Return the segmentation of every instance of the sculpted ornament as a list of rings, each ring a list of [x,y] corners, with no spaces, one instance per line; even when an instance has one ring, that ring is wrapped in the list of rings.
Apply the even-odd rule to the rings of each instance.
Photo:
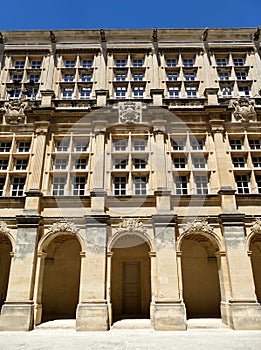
[[[209,233],[207,234],[213,233],[213,230],[206,220],[200,219],[195,219],[194,221],[187,223],[183,233],[201,233],[199,232]]]
[[[126,231],[130,232],[135,231],[139,231],[144,232],[145,230],[145,229],[142,222],[141,222],[137,219],[124,219],[119,225],[116,232],[118,233],[119,232]]]
[[[9,234],[10,234],[10,230],[8,229],[7,225],[4,221],[0,221],[0,233]]]
[[[251,232],[254,233],[261,233],[261,219],[259,218],[260,219],[256,219],[256,221],[252,224],[251,228]]]
[[[233,103],[234,111],[233,113],[234,121],[247,122],[252,121],[256,121],[256,113],[254,107],[254,102],[250,101],[248,100],[250,99],[243,97],[245,98],[241,98]]]
[[[75,225],[73,222],[65,221],[66,220],[62,221],[56,222],[49,228],[48,233],[66,232],[70,232],[76,234],[77,234],[79,230]]]
[[[25,116],[24,112],[26,107],[27,107],[27,103],[24,101],[18,100],[14,100],[12,101],[6,102],[4,106],[5,110],[5,114],[4,115],[6,122],[6,123],[11,124],[19,124],[20,122],[24,122]]]
[[[119,102],[119,122],[122,123],[140,123],[142,118],[142,103],[140,102],[136,102],[128,101],[126,102]]]

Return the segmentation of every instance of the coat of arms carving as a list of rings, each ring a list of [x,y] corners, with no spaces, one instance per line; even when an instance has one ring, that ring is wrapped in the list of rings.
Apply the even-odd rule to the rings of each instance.
[[[119,102],[119,122],[122,123],[140,123],[142,118],[142,104],[141,102],[127,101],[125,102]]]
[[[24,112],[27,106],[27,104],[25,101],[17,100],[13,100],[13,101],[6,102],[4,106],[5,110],[5,114],[4,115],[6,123],[11,124],[18,124],[25,121],[25,114]]]
[[[233,103],[234,111],[233,113],[234,121],[247,122],[252,121],[256,121],[256,114],[254,106],[254,102],[250,101],[249,99],[244,97],[239,99]]]

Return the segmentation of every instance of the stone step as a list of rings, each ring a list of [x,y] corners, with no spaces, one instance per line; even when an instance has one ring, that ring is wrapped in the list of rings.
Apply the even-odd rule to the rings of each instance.
[[[75,330],[76,324],[76,320],[74,319],[57,319],[59,320],[55,320],[46,322],[40,324],[35,327],[35,330],[49,330],[66,329],[70,329]]]
[[[152,329],[150,319],[125,319],[116,322],[112,325],[111,330],[117,330],[138,329]]]
[[[188,319],[187,322],[187,328],[190,329],[200,329],[198,328],[205,329],[220,329],[227,328],[229,327],[225,324],[221,322],[223,321],[219,318],[194,318],[192,319]]]

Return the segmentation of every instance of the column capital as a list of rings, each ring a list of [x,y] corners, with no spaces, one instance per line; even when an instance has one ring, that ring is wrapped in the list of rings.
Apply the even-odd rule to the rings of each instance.
[[[222,225],[229,226],[243,226],[245,222],[245,214],[241,213],[221,213],[223,214],[219,214],[219,219],[222,224]]]

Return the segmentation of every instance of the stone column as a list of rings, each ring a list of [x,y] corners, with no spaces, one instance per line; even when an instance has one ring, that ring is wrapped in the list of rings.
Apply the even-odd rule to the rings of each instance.
[[[107,272],[106,277],[107,281],[106,288],[106,298],[108,306],[108,312],[109,324],[109,328],[112,324],[112,313],[111,294],[111,268],[113,252],[109,251],[111,252],[107,252]]]
[[[156,330],[186,330],[186,315],[185,306],[180,296],[177,261],[175,247],[175,222],[174,224],[175,217],[172,215],[154,215],[152,218],[154,223],[154,227],[156,247],[156,259],[157,285],[154,305],[152,305],[153,315],[152,324]]]
[[[5,304],[3,305],[0,320],[0,330],[19,331],[27,331],[33,328],[34,305],[33,298],[33,293],[35,277],[36,249],[38,238],[38,229],[41,217],[36,215],[27,215],[16,216],[18,229],[14,255],[10,271],[9,283],[7,296]]]
[[[224,236],[226,247],[226,258],[231,291],[231,298],[227,300],[228,320],[228,325],[234,329],[261,329],[261,307],[256,298],[252,269],[250,260],[247,253],[247,248],[244,230],[244,214],[221,214],[220,218],[223,228]]]
[[[29,176],[26,194],[25,213],[36,214],[39,212],[40,198],[42,195],[41,190],[43,171],[44,161],[45,157],[46,141],[46,136],[48,131],[49,123],[44,121],[40,122],[35,122],[35,130],[32,155],[31,163],[31,167],[29,170]]]
[[[40,252],[37,254],[36,275],[35,281],[34,296],[35,309],[34,312],[34,324],[35,326],[41,323],[42,313],[42,290],[43,284],[44,268],[45,258],[47,254],[44,252]]]
[[[78,303],[76,318],[76,329],[79,331],[106,331],[109,327],[109,323],[108,306],[106,298],[106,249],[107,227],[106,223],[109,217],[100,215],[102,216],[86,216],[86,234],[85,238],[86,242],[86,257],[82,259],[81,269],[80,292],[79,305]]]
[[[223,122],[222,120],[214,119],[210,121],[211,129],[213,136],[216,158],[218,174],[219,179],[220,187],[219,193],[221,197],[221,207],[223,212],[236,212],[237,210],[234,185],[233,178],[233,174],[228,170],[232,168],[232,163],[230,158],[226,151],[226,147],[225,143]]]

